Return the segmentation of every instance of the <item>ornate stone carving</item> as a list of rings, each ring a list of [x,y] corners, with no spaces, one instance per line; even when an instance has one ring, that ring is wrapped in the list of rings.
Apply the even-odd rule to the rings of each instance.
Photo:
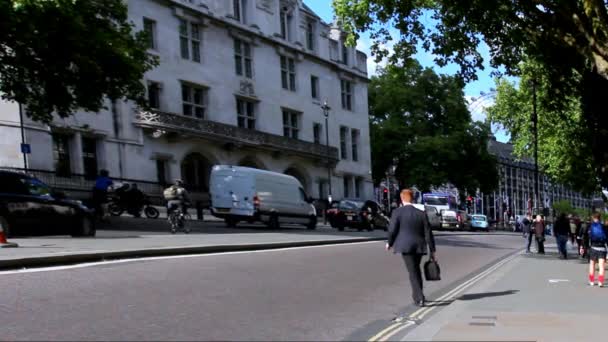
[[[275,0],[257,0],[257,4],[258,8],[265,10],[271,13],[274,13],[275,4],[274,6]]]
[[[240,87],[239,92],[244,95],[248,96],[255,97],[255,93],[254,86],[252,82],[248,80],[241,80],[240,83]]]

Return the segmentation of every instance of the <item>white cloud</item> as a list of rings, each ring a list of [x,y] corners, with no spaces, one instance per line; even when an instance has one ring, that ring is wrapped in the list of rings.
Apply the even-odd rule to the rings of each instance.
[[[476,97],[468,95],[465,95],[465,99],[468,105],[468,108],[471,113],[472,119],[476,121],[485,121],[487,116],[484,110],[494,104],[494,98],[490,96],[483,97],[485,96]]]

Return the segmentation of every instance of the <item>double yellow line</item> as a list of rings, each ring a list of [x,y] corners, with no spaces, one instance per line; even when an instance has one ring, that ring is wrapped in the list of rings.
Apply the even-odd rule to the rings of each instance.
[[[408,317],[409,321],[402,323],[401,322],[392,324],[369,339],[368,342],[377,341],[381,342],[386,341],[399,332],[415,324],[417,324],[412,321],[421,320],[433,310],[437,307],[434,306],[427,307],[423,307],[414,312]],[[488,275],[504,265],[505,264],[511,261],[521,254],[521,252],[513,255],[497,263],[481,273],[463,283],[435,300],[436,302],[449,301],[453,301],[455,296]]]

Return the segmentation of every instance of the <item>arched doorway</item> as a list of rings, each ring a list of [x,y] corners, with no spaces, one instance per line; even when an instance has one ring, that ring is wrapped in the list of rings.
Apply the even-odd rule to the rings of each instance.
[[[258,160],[252,157],[244,157],[238,164],[238,166],[255,168],[258,169],[266,170],[266,167]]]
[[[303,188],[307,194],[310,194],[309,183],[307,178],[305,174],[297,168],[295,167],[290,167],[284,171],[284,174],[292,176],[297,179],[299,180],[303,187]]]
[[[211,170],[213,163],[199,153],[190,153],[182,160],[181,167],[182,179],[185,183],[187,188],[191,191],[200,192],[209,192],[209,181]]]

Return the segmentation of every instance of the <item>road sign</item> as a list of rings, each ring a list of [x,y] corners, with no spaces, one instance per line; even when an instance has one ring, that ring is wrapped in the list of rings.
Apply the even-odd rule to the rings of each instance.
[[[29,144],[21,144],[21,152],[24,154],[30,154],[31,152],[31,145]]]

